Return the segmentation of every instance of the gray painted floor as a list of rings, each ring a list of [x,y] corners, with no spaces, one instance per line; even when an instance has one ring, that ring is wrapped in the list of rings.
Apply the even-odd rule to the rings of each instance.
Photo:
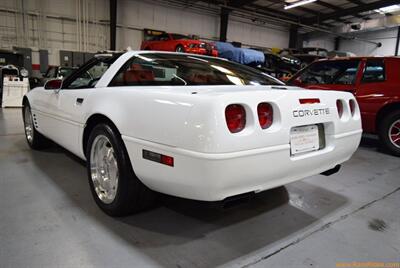
[[[375,139],[364,139],[361,146],[352,159],[346,163],[340,173],[327,177],[318,175],[280,188],[265,192],[249,202],[226,209],[222,209],[213,205],[165,196],[159,207],[147,212],[125,218],[111,218],[102,213],[95,205],[89,191],[84,164],[58,146],[42,152],[31,151],[25,142],[19,108],[0,111],[0,267],[152,267],[156,266],[175,267],[212,267],[216,266],[243,267],[335,267],[336,262],[367,261],[400,262],[400,160],[379,151]]]

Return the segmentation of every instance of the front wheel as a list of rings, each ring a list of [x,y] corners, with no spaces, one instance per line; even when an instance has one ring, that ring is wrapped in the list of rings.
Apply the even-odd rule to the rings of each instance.
[[[178,52],[184,52],[184,47],[182,45],[178,45],[178,47],[177,45],[175,51]]]
[[[107,124],[98,124],[92,131],[89,138],[86,155],[87,157],[87,166],[90,188],[96,203],[104,212],[111,216],[125,216],[145,209],[149,207],[154,203],[156,195],[142,183],[136,176],[134,172],[128,155],[120,135],[115,128]]]
[[[23,114],[24,130],[26,139],[29,146],[33,149],[38,150],[43,149],[49,146],[50,143],[51,142],[36,130],[34,121],[29,103],[26,103],[23,107]]]
[[[388,150],[392,154],[396,156],[400,156],[400,110],[394,111],[386,115],[380,125],[378,130],[380,139],[384,148]]]

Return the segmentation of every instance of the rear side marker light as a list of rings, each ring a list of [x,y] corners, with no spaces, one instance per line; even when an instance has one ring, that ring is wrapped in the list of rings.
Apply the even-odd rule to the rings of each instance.
[[[341,100],[337,100],[336,103],[338,114],[340,119],[342,117],[343,113],[343,102]]]
[[[227,126],[228,128],[231,133],[235,133],[239,132],[244,129],[244,128],[246,124],[246,114],[245,110],[243,106],[239,104],[231,104],[226,107],[225,111],[225,115]]]
[[[142,153],[143,158],[148,160],[173,167],[174,165],[174,158],[170,156],[164,155],[150,151],[146,150],[143,150]]]
[[[311,104],[320,103],[320,99],[316,98],[307,98],[305,99],[299,99],[300,104]]]
[[[262,129],[266,129],[270,127],[272,125],[273,121],[273,110],[272,106],[268,103],[259,103],[257,107],[257,111],[258,115],[259,123]]]
[[[352,98],[349,102],[349,105],[352,116],[354,116],[356,108],[356,104],[354,100]]]

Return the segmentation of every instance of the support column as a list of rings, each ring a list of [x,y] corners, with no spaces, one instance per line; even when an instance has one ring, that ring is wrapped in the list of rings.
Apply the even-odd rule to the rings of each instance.
[[[293,24],[290,26],[289,33],[289,42],[288,47],[291,48],[298,48],[299,44],[298,33],[298,26]]]
[[[227,35],[229,16],[230,10],[227,8],[223,7],[221,8],[220,23],[220,41],[225,42],[227,41]]]
[[[339,50],[341,38],[340,37],[336,37],[334,40],[334,50],[338,51]]]
[[[400,39],[400,25],[398,28],[396,43],[395,52],[395,56],[398,56],[399,45]]]
[[[110,2],[110,43],[110,50],[116,50],[116,27],[117,9],[117,0],[109,0]]]

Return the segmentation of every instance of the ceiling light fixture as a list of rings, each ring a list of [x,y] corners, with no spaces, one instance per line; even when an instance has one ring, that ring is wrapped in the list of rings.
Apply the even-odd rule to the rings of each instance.
[[[300,6],[311,3],[318,1],[316,0],[300,0],[302,1],[298,1],[288,5],[285,5],[284,8],[285,10]]]
[[[398,5],[393,5],[373,10],[378,13],[383,14],[394,12],[396,12],[400,10],[400,5],[396,4]]]

